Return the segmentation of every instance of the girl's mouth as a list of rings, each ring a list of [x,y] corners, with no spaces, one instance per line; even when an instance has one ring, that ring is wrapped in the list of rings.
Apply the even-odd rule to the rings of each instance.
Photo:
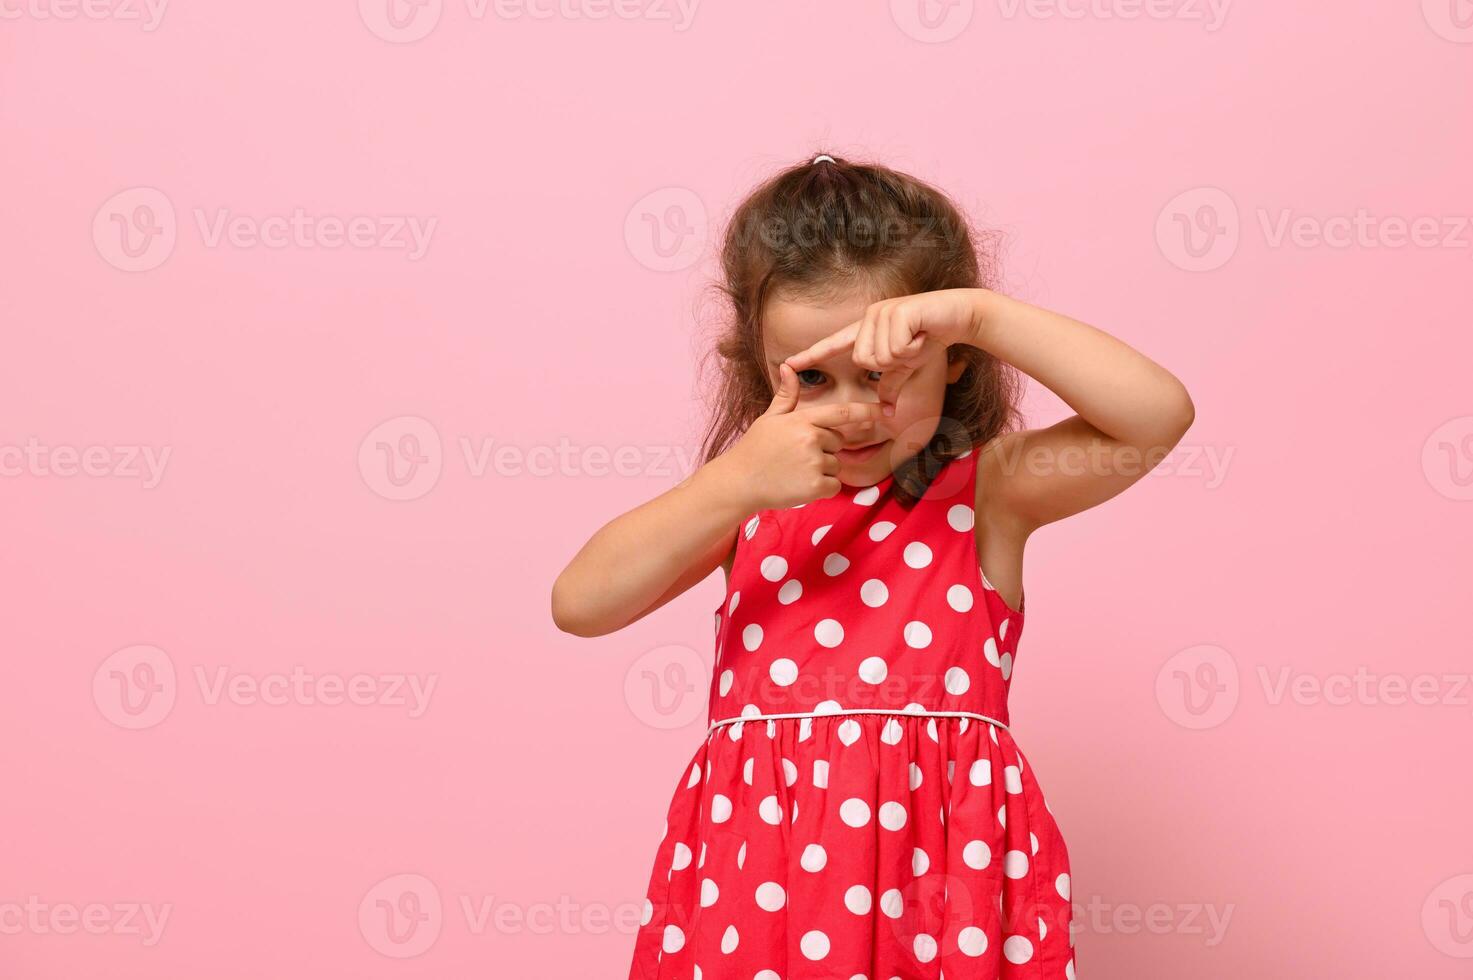
[[[865,462],[876,455],[888,442],[887,440],[869,445],[850,449],[839,449],[835,454],[841,463],[853,465]]]

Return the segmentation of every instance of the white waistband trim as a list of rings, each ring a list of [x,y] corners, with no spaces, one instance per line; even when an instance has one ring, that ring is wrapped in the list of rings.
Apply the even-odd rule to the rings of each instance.
[[[902,716],[937,717],[959,717],[975,719],[1005,729],[1009,728],[1006,724],[992,717],[973,712],[891,709],[861,709],[857,708],[818,712],[807,712],[756,714],[726,718],[712,722],[709,727],[708,734],[725,725],[755,721],[802,718],[820,718],[838,715],[871,714],[882,714]]]

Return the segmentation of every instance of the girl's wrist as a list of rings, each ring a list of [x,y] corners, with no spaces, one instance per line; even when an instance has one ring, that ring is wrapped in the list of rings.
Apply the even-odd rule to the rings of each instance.
[[[967,344],[989,351],[992,334],[996,327],[1000,307],[1005,297],[995,291],[984,288],[971,289],[972,301]]]
[[[734,466],[728,450],[699,467],[691,477],[692,488],[707,499],[711,507],[732,523],[740,521],[763,507],[751,491],[751,481]]]

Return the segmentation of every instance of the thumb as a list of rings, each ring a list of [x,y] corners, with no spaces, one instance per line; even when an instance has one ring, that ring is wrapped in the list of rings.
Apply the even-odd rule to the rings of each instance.
[[[767,415],[785,414],[793,411],[798,401],[798,386],[796,373],[785,361],[779,364],[779,383],[773,399],[766,413]]]

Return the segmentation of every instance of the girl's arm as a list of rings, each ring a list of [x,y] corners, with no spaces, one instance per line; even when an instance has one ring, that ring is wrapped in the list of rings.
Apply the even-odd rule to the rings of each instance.
[[[1120,493],[1150,471],[1178,443],[1194,420],[1194,406],[1183,384],[1164,368],[1109,334],[1080,321],[986,290],[975,290],[971,342],[1045,385],[1078,413],[1047,428],[1006,433],[990,442],[979,459],[978,506],[994,522],[1005,522],[1024,536],[1032,529],[1093,507]]]
[[[721,478],[722,456],[702,466],[675,487],[604,525],[582,548],[555,581],[552,593],[552,616],[560,630],[588,638],[613,632],[639,619],[704,579],[722,563],[734,544],[737,525],[752,509],[737,490],[742,481]]]

